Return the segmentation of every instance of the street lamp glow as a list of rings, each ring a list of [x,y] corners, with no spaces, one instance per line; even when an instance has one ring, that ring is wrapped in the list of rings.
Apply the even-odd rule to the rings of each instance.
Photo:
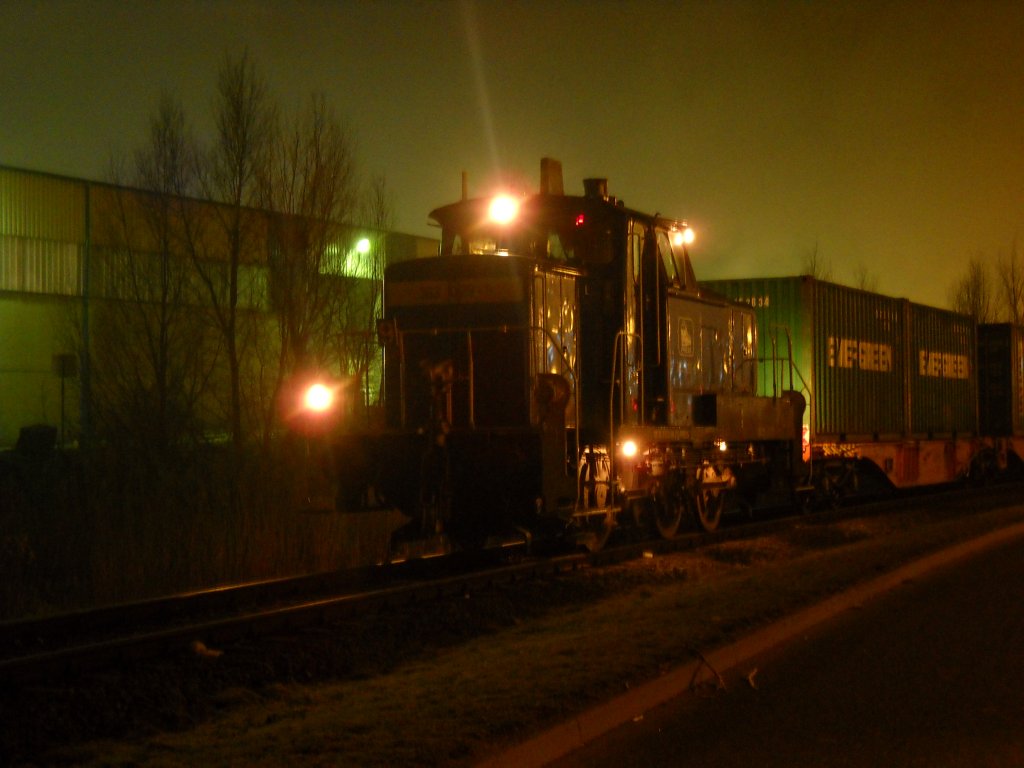
[[[371,249],[371,243],[369,239],[364,237],[358,240],[355,247],[357,253],[365,255],[369,253]]]

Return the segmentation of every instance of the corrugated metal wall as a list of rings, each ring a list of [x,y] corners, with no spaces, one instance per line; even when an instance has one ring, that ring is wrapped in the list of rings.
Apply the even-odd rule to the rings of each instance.
[[[910,303],[908,326],[911,417],[910,432],[917,436],[973,435],[978,432],[977,396],[978,388],[976,329],[973,319],[953,312]]]
[[[78,425],[78,380],[68,379],[62,395],[61,379],[53,369],[54,356],[71,353],[71,327],[77,315],[75,305],[67,299],[81,295],[83,253],[86,231],[85,183],[42,174],[0,168],[0,448],[11,447],[16,441],[21,427],[44,422],[62,428]],[[65,424],[60,423],[63,412]]]
[[[81,294],[82,247],[76,243],[33,239],[0,234],[0,291],[76,296]]]
[[[805,301],[810,307],[810,334],[813,344],[816,427],[817,433],[848,441],[894,437],[905,433],[906,424],[905,375],[905,354],[903,346],[903,322],[900,300],[815,280],[805,282]]]
[[[85,243],[85,184],[78,181],[29,172],[0,168],[0,234],[44,240]]]
[[[82,318],[83,281],[88,247],[90,298],[133,298],[124,288],[124,274],[116,274],[126,258],[152,259],[123,250],[124,228],[127,224],[136,253],[158,250],[158,234],[146,225],[160,208],[158,199],[135,190],[0,166],[0,449],[13,445],[20,427],[37,422],[55,423],[56,390],[61,382],[52,369],[53,356],[68,353],[71,326]],[[263,242],[247,250],[241,272],[243,307],[269,310],[269,290]],[[386,239],[389,262],[437,254],[437,240],[389,232]],[[250,225],[265,227],[267,216],[260,211],[249,211]],[[213,206],[197,201],[184,201],[208,219]],[[69,421],[78,421],[73,395],[67,394]],[[69,381],[68,393],[75,392],[76,381]]]
[[[23,294],[4,296],[0,301],[0,449],[12,447],[17,440],[20,427],[44,422],[61,428],[62,398],[61,380],[54,366],[54,356],[74,352],[66,326],[76,314],[72,301]],[[63,400],[65,422],[68,427],[76,427],[79,419],[78,380],[72,378],[65,381]]]
[[[0,291],[7,291],[64,296],[81,294],[82,247],[85,243],[86,223],[85,184],[71,180],[0,168]]]

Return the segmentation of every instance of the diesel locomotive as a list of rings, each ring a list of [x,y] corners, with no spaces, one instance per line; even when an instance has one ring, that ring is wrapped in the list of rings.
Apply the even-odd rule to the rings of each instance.
[[[636,525],[672,539],[688,520],[707,531],[717,528],[726,504],[753,507],[772,501],[787,503],[808,490],[808,463],[803,457],[804,388],[787,355],[776,353],[766,374],[753,307],[700,287],[687,250],[693,235],[686,221],[638,212],[609,194],[606,179],[585,179],[581,195],[565,194],[558,161],[544,159],[537,194],[462,199],[430,213],[442,232],[438,256],[390,264],[384,278],[383,314],[376,331],[383,349],[384,424],[370,433],[350,431],[334,440],[339,503],[341,509],[398,508],[411,522],[395,534],[399,545],[418,540],[434,551],[527,543],[553,537],[599,550],[615,527]]]

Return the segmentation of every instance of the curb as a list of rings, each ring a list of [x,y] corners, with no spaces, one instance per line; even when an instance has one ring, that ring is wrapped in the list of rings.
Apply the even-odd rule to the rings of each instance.
[[[788,641],[835,616],[938,568],[958,562],[1024,535],[1024,523],[1017,523],[928,555],[777,621],[732,644],[707,653],[704,659],[693,661],[606,703],[595,707],[508,750],[479,763],[479,768],[539,768],[567,754],[615,728],[688,691],[706,666],[723,673],[778,645]]]

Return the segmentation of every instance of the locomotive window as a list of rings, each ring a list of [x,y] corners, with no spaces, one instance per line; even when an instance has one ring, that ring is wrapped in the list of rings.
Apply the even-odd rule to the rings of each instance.
[[[443,231],[442,236],[440,250],[440,255],[459,255],[463,253],[463,242],[460,234],[449,231]]]
[[[568,261],[574,259],[574,250],[572,241],[568,239],[563,239],[561,235],[556,231],[548,232],[546,253],[547,257],[553,259],[561,261]]]
[[[685,287],[687,282],[693,280],[692,271],[687,271],[687,265],[686,244],[674,244],[673,250],[681,284]]]
[[[510,250],[507,242],[499,241],[497,238],[485,236],[478,236],[469,241],[469,247],[468,252],[473,255],[508,255]]]
[[[645,233],[643,224],[636,222],[632,222],[630,229],[630,255],[632,263],[632,275],[634,284],[640,284],[640,273],[644,248],[644,239]]]
[[[674,286],[679,287],[681,283],[680,275],[672,249],[670,239],[667,231],[659,229],[657,232],[657,238],[658,250],[668,279]]]
[[[473,232],[447,232],[443,233],[441,253],[445,255],[519,255],[534,258],[546,258],[564,262],[576,260],[576,240],[575,233],[566,233],[553,229],[528,229],[524,228],[498,233],[477,230]]]
[[[745,313],[741,313],[742,337],[741,341],[742,353],[745,360],[754,357],[754,343],[755,339],[753,314]]]
[[[459,256],[489,254],[499,252],[498,242],[493,238],[484,236],[468,236],[460,231],[444,237],[442,241],[442,254]]]
[[[490,232],[483,231],[445,230],[442,234],[441,247],[440,251],[441,255],[465,256],[476,255],[508,255],[510,248],[510,239],[505,233],[499,237]]]

